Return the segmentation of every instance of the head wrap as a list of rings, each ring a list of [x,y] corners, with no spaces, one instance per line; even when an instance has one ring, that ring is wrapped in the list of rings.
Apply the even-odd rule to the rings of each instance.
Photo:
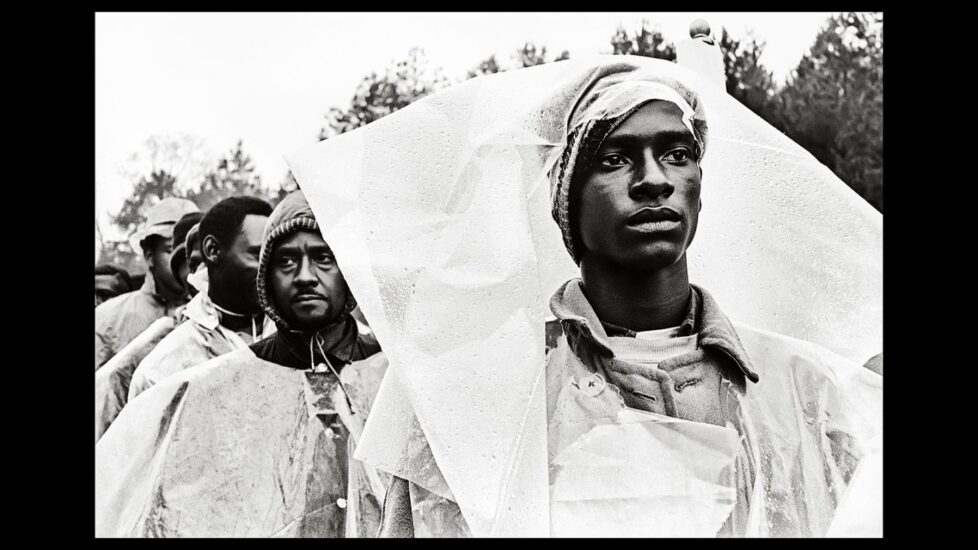
[[[567,142],[562,151],[559,160],[550,173],[552,216],[560,228],[565,246],[575,262],[580,263],[581,244],[576,243],[570,198],[572,194],[572,183],[588,170],[603,142],[618,126],[643,105],[655,100],[669,101],[681,109],[683,122],[693,136],[698,146],[696,157],[698,163],[706,150],[707,126],[704,109],[695,92],[675,80],[665,76],[636,71],[635,73],[618,73],[607,76],[596,82],[572,112],[568,126]]]

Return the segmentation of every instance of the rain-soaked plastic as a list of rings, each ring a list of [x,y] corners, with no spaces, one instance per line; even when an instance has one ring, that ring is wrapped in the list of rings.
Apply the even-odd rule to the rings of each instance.
[[[824,534],[846,476],[825,455],[859,458],[864,434],[825,436],[824,431],[839,422],[861,433],[878,428],[879,376],[850,368],[882,350],[882,216],[804,150],[720,90],[682,67],[663,61],[622,55],[577,59],[472,79],[421,100],[369,125],[290,155],[290,165],[343,268],[344,275],[391,362],[357,454],[380,468],[408,479],[436,497],[457,502],[473,535],[551,535],[551,500],[548,467],[544,334],[548,298],[559,285],[578,273],[550,216],[548,173],[565,145],[569,115],[582,94],[601,76],[622,71],[648,71],[673,77],[699,93],[709,122],[709,150],[703,161],[702,207],[696,239],[688,252],[691,281],[709,290],[730,318],[751,326],[819,344],[855,363],[832,354],[800,361],[784,338],[745,344],[753,361],[765,364],[768,351],[780,360],[761,373],[757,402],[748,390],[743,407],[757,442],[750,450],[762,481],[753,485],[748,534]],[[866,405],[851,401],[844,379],[870,386]],[[800,412],[784,418],[775,403]],[[816,503],[796,518],[810,495]],[[795,375],[812,384],[795,385]],[[817,362],[831,359],[831,369]]]
[[[346,366],[339,374],[353,408],[349,407],[333,375],[297,370],[260,360],[247,349],[226,354],[197,367],[171,375],[130,402],[96,445],[96,536],[187,537],[306,537],[375,536],[379,527],[380,507],[389,477],[351,458],[356,440],[388,362],[382,353]]]
[[[167,316],[157,320],[115,355],[95,373],[95,441],[97,442],[119,414],[127,402],[130,383],[133,373],[139,364],[159,342],[177,326],[177,322],[174,318]]]

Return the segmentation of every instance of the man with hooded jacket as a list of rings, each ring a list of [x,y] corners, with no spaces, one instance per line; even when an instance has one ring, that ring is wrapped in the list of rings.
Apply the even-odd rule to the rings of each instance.
[[[241,349],[169,376],[129,403],[96,446],[96,536],[160,537],[314,537],[371,536],[376,533],[386,481],[373,470],[352,459],[353,449],[388,363],[375,344],[359,332],[350,314],[353,299],[304,197],[297,191],[283,200],[268,219],[263,235],[257,284],[262,308],[278,325],[277,335],[253,344],[251,349]]]

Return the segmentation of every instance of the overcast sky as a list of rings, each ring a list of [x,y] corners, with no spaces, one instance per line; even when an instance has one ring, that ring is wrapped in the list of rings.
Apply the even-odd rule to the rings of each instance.
[[[106,237],[117,238],[119,233],[109,227],[107,212],[117,212],[133,185],[121,172],[131,155],[153,134],[190,135],[204,144],[203,153],[217,158],[242,139],[265,183],[278,184],[287,172],[283,154],[315,140],[330,106],[346,107],[362,77],[404,57],[412,46],[422,47],[433,66],[440,67],[448,78],[456,80],[492,53],[503,63],[527,40],[555,54],[567,49],[571,55],[611,52],[610,39],[619,25],[634,32],[645,19],[671,42],[687,39],[689,22],[704,17],[717,32],[722,25],[735,37],[743,37],[749,29],[768,45],[760,61],[781,81],[795,67],[831,13],[367,13],[133,14],[96,14],[96,214]]]

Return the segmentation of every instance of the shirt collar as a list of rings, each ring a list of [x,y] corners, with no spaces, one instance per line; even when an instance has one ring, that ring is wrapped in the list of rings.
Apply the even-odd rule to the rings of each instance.
[[[733,327],[716,302],[707,291],[695,285],[690,285],[691,295],[689,309],[681,326],[681,335],[698,334],[698,346],[703,347],[712,347],[723,353],[735,363],[748,379],[756,383],[760,379],[752,369],[750,361]],[[552,297],[550,303],[551,310],[568,336],[579,339],[600,356],[615,357],[609,342],[609,335],[620,336],[634,336],[635,332],[625,328],[600,322],[583,292],[580,279],[570,279]]]

